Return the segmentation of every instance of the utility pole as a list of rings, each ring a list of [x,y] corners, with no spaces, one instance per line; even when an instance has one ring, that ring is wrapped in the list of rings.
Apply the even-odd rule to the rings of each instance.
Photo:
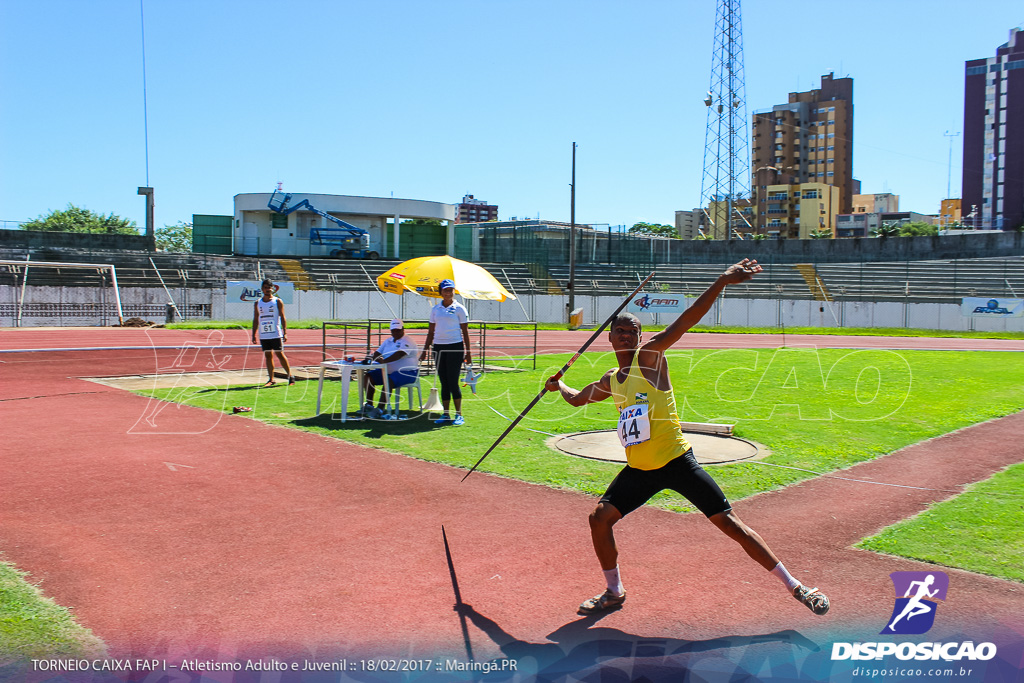
[[[575,308],[575,300],[574,296],[575,280],[576,242],[575,213],[575,169],[576,167],[575,154],[578,143],[572,142],[572,168],[571,195],[570,220],[571,223],[569,241],[569,279],[568,286],[569,294],[567,316],[567,322],[571,322],[569,317]]]
[[[154,213],[154,189],[151,187],[138,187],[136,194],[146,196],[146,235],[148,243],[148,247],[150,251],[155,251],[155,236]]]
[[[947,187],[946,200],[951,199],[951,173],[952,159],[953,139],[959,136],[961,132],[952,133],[948,130],[944,132],[944,136],[949,137],[949,159],[948,164]]]

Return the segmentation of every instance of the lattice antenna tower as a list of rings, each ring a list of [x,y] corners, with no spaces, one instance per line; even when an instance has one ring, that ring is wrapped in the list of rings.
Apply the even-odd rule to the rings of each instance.
[[[729,239],[736,233],[734,226],[747,223],[735,205],[738,200],[750,200],[749,126],[746,113],[740,0],[718,0],[711,73],[710,88],[704,100],[708,107],[701,195],[701,205],[714,237]]]

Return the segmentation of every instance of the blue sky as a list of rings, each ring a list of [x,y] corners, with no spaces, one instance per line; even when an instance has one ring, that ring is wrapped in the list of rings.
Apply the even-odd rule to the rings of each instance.
[[[703,96],[709,85],[716,0],[651,1],[372,1],[144,0],[150,184],[155,187],[157,226],[191,219],[192,213],[231,214],[234,194],[271,191],[280,180],[287,191],[409,198],[456,203],[466,193],[499,205],[501,215],[568,221],[572,142],[578,142],[576,221],[628,225],[640,221],[671,223],[676,209],[691,209],[699,204],[706,115]],[[857,3],[748,0],[742,9],[748,114],[787,101],[788,92],[816,88],[823,73],[854,78],[854,172],[866,192],[891,191],[901,196],[901,209],[935,214],[947,187],[949,132],[962,130],[964,60],[993,56],[1012,28],[1024,24],[1024,5],[1019,1],[863,0]],[[71,203],[144,223],[144,200],[135,191],[147,183],[139,0],[0,0],[0,221],[24,221]],[[953,147],[952,194],[958,196],[962,136]]]

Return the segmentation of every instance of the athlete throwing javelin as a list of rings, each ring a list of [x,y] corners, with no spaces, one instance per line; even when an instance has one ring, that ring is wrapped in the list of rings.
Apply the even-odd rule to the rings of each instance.
[[[644,343],[640,320],[630,313],[622,313],[612,321],[609,336],[619,366],[578,391],[555,379],[549,379],[545,387],[560,394],[571,406],[582,406],[612,397],[619,414],[618,435],[626,451],[627,464],[606,490],[589,519],[594,548],[606,580],[607,590],[579,605],[581,614],[599,613],[620,608],[627,597],[620,577],[613,525],[665,488],[676,490],[700,510],[717,527],[741,546],[745,552],[783,583],[789,592],[818,616],[827,613],[830,600],[816,588],[807,588],[791,575],[760,536],[738,518],[719,486],[697,462],[680,428],[665,352],[705,315],[727,285],[745,282],[763,270],[755,260],[746,259],[728,268],[693,304],[665,329]]]

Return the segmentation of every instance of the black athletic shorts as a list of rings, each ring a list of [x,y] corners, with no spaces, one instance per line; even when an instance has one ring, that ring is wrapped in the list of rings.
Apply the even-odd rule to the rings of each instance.
[[[731,506],[721,489],[708,473],[699,465],[691,449],[660,468],[652,470],[642,470],[626,466],[611,483],[599,502],[610,503],[624,516],[643,505],[656,494],[665,489],[671,489],[683,496],[708,517],[718,513],[730,510]]]
[[[264,339],[260,339],[260,343],[263,351],[282,351],[282,337],[275,337],[277,338]]]

